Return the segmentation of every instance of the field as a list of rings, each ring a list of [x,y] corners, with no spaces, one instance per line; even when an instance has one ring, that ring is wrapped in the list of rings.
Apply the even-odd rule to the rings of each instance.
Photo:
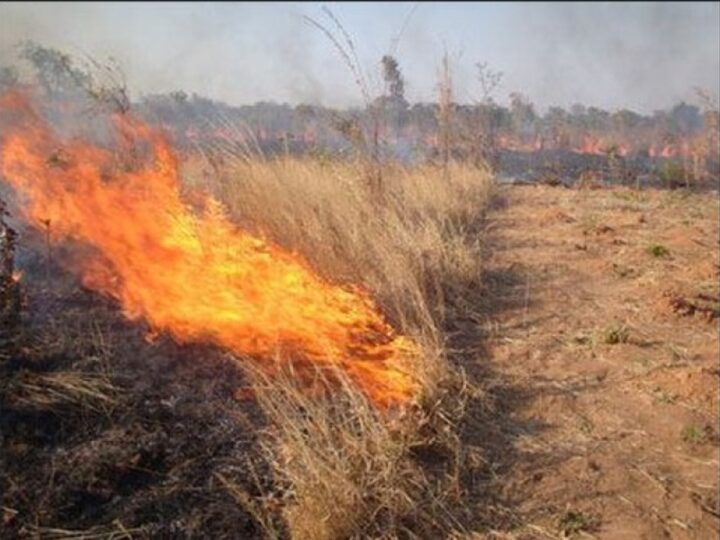
[[[486,265],[490,305],[496,306],[487,323],[489,369],[503,418],[496,435],[487,440],[496,442],[498,489],[531,537],[557,537],[559,531],[602,538],[712,538],[718,534],[718,364],[718,214],[717,195],[655,190],[637,192],[624,188],[581,190],[519,185],[502,190],[503,208],[492,213],[492,250]]]
[[[73,246],[48,244],[41,229],[23,229],[16,256],[22,269],[23,320],[2,361],[2,526],[5,537],[72,538],[141,538],[177,536],[331,538],[357,537],[556,538],[567,536],[709,538],[717,534],[718,400],[718,221],[717,194],[676,190],[527,186],[495,186],[488,171],[464,165],[384,168],[381,191],[368,190],[364,167],[352,163],[291,158],[229,161],[219,175],[208,173],[202,158],[181,163],[182,192],[191,200],[211,192],[227,209],[232,222],[303,258],[324,281],[363,286],[392,326],[418,346],[412,370],[418,388],[407,406],[383,412],[338,368],[325,369],[284,361],[280,351],[275,368],[202,342],[181,344],[168,333],[151,334],[143,321],[127,321],[118,302],[96,294],[64,262]],[[318,390],[306,385],[307,376],[331,379]]]
[[[22,322],[3,360],[3,504],[7,534],[47,536],[209,534],[223,536],[291,535],[298,538],[335,538],[352,534],[413,531],[426,536],[453,529],[463,516],[455,516],[464,451],[456,435],[463,406],[474,396],[466,377],[451,362],[465,352],[450,349],[455,321],[472,316],[479,297],[482,255],[480,230],[491,191],[491,177],[485,170],[453,165],[445,170],[429,167],[412,170],[387,168],[383,192],[369,192],[362,167],[346,164],[290,160],[249,162],[238,160],[209,183],[192,160],[184,167],[182,188],[190,199],[214,191],[245,231],[254,231],[288,252],[306,254],[308,265],[328,282],[358,284],[370,292],[391,325],[414,342],[411,367],[415,394],[402,410],[378,408],[340,368],[292,361],[293,352],[276,351],[276,359],[247,357],[199,342],[182,345],[168,333],[152,333],[142,321],[128,322],[117,302],[103,298],[67,267],[78,247],[47,244],[42,228],[24,230],[16,254],[24,272],[19,281],[26,297]],[[61,166],[54,182],[77,184],[77,177]],[[65,220],[82,219],[70,215],[77,192],[68,190]],[[204,290],[185,289],[185,295],[202,295]],[[320,377],[320,388],[302,381]],[[321,379],[331,379],[329,395]],[[93,215],[92,228],[104,227]],[[156,225],[148,221],[146,234]]]
[[[483,102],[455,103],[449,53],[444,53],[436,103],[407,103],[398,62],[391,54],[382,57],[384,91],[372,93],[361,75],[353,42],[339,21],[325,8],[342,41],[313,19],[351,70],[365,102],[362,110],[266,103],[236,107],[179,91],[131,100],[121,69],[97,61],[82,69],[69,55],[28,42],[20,48],[31,75],[0,67],[0,538],[66,539],[183,538],[359,539],[714,538],[720,534],[719,409],[720,230],[717,103],[700,90],[703,108],[683,103],[651,116],[579,106],[536,114],[531,101],[515,92],[506,108],[490,96],[502,76],[479,63]]]

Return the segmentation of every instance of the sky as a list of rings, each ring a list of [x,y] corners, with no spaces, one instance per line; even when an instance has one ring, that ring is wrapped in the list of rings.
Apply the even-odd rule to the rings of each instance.
[[[705,88],[717,97],[720,92],[720,3],[610,3],[464,3],[374,3],[370,2],[324,3],[40,3],[0,3],[0,65],[12,63],[18,41],[29,39],[74,55],[103,59],[113,55],[123,68],[134,97],[179,89],[236,105],[267,101],[335,106],[361,105],[363,99],[345,62],[325,34],[305,21],[305,15],[330,28],[333,24],[321,9],[326,5],[351,35],[360,63],[379,90],[380,60],[403,28],[395,53],[406,81],[406,98],[411,102],[436,100],[439,67],[444,50],[450,55],[455,97],[464,103],[480,97],[476,64],[481,61],[504,76],[494,98],[505,104],[510,93],[519,90],[541,109],[578,103],[611,109],[628,108],[645,114],[681,101],[696,102],[693,86]]]

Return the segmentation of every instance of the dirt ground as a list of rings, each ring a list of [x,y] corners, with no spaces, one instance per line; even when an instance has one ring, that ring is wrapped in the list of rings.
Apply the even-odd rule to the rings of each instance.
[[[593,190],[543,186],[503,186],[489,224],[489,250],[486,281],[488,313],[483,324],[486,337],[486,370],[489,392],[494,396],[497,426],[489,432],[491,484],[509,524],[484,537],[538,538],[567,536],[605,538],[717,538],[720,530],[718,499],[718,404],[719,224],[717,192],[701,193],[655,190],[637,192],[624,188]]]

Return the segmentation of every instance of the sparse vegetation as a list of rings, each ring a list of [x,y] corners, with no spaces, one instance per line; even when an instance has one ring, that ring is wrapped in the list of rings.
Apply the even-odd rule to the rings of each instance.
[[[690,424],[683,429],[682,436],[683,441],[690,445],[700,445],[706,443],[710,440],[710,436],[708,428],[704,428],[695,424]]]
[[[659,258],[664,258],[669,257],[670,253],[669,249],[665,246],[661,244],[657,244],[653,243],[647,247],[647,252],[654,257]]]
[[[614,273],[617,277],[622,278],[633,277],[637,275],[637,269],[617,263],[613,263],[612,268]]]
[[[624,325],[615,324],[606,330],[604,334],[604,343],[612,345],[623,343],[627,343],[629,338],[629,329]]]
[[[656,400],[660,403],[669,405],[674,404],[677,400],[677,396],[664,391],[658,391],[656,394]]]
[[[582,433],[586,435],[591,435],[594,430],[594,426],[592,422],[588,419],[586,418],[582,418],[580,424],[579,423],[579,428]]]
[[[559,522],[559,527],[560,531],[564,537],[569,537],[582,532],[589,532],[597,528],[599,524],[597,519],[583,512],[570,510],[563,515]]]

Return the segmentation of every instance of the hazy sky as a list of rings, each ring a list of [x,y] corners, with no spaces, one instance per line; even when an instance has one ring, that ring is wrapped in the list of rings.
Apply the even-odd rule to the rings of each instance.
[[[180,89],[237,104],[266,100],[294,103],[305,102],[335,106],[361,103],[360,95],[346,66],[326,37],[302,20],[303,14],[329,24],[320,7],[327,5],[351,34],[364,67],[377,75],[381,56],[386,53],[410,11],[416,6],[399,43],[397,56],[407,82],[408,100],[435,100],[438,68],[444,47],[452,55],[457,97],[463,102],[479,95],[474,64],[481,60],[505,74],[497,96],[503,103],[511,91],[521,91],[543,108],[550,105],[568,106],[576,102],[609,108],[628,107],[644,113],[673,104],[681,99],[694,101],[693,86],[708,88],[717,96],[720,91],[720,3],[392,3],[12,3],[0,2],[0,64],[9,62],[15,42],[28,38],[73,54],[90,54],[99,59],[113,54],[123,66],[134,95]]]

